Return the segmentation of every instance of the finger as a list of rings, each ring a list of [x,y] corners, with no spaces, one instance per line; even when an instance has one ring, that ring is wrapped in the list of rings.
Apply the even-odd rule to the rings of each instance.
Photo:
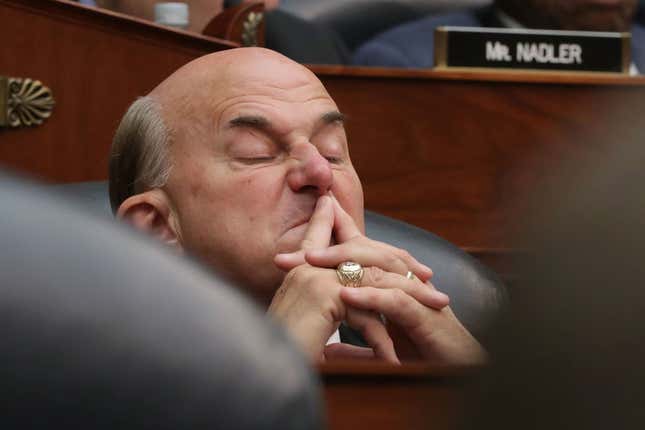
[[[344,287],[340,293],[341,299],[348,305],[365,311],[369,311],[381,313],[390,321],[398,325],[405,330],[408,335],[414,340],[414,333],[407,333],[408,330],[415,331],[422,328],[423,323],[427,321],[429,309],[424,306],[412,297],[401,290],[395,289],[381,289],[370,287],[352,288]]]
[[[343,359],[355,359],[372,360],[376,358],[372,349],[343,343],[335,343],[325,347],[324,354],[326,360]]]
[[[364,236],[351,216],[346,212],[335,198],[333,198],[334,216],[334,231],[336,240],[341,243],[347,242],[359,236]],[[411,271],[424,282],[430,279],[433,274],[432,270],[427,266],[421,263],[405,250],[393,246],[382,242],[372,240],[367,238],[376,246],[395,254],[406,263],[406,274],[408,269]]]
[[[362,280],[361,285],[365,287],[372,287],[380,289],[398,289],[409,295],[423,305],[437,310],[441,310],[448,305],[450,301],[449,296],[437,290],[430,284],[423,283],[418,279],[412,279],[393,273],[385,271],[377,267],[365,267]]]
[[[300,265],[305,264],[305,250],[300,250],[293,253],[289,253],[277,254],[274,258],[274,264],[282,270],[287,272]]]
[[[335,235],[336,241],[340,243],[348,241],[358,236],[364,236],[356,224],[354,220],[342,207],[335,197],[332,197],[332,200],[334,212],[334,223],[333,228]]]
[[[407,251],[403,249],[396,247],[386,243],[376,241],[369,239],[378,244],[396,255],[405,262],[409,270],[417,276],[423,282],[425,282],[432,278],[433,272],[431,268],[425,265],[420,262]]]
[[[401,364],[395,351],[393,342],[381,320],[375,313],[367,312],[357,309],[347,309],[346,321],[349,326],[357,330],[361,333],[368,344],[372,349],[375,357],[394,364]]]
[[[353,261],[359,263],[364,267],[373,266],[379,267],[385,271],[397,273],[404,275],[408,273],[408,267],[406,263],[394,254],[379,247],[375,247],[367,238],[356,238],[351,241],[336,245],[323,249],[312,250],[305,253],[305,259],[309,264],[320,267],[327,267],[332,268],[345,261]]]
[[[329,246],[334,222],[334,213],[333,204],[329,196],[323,194],[318,200],[314,211],[311,217],[301,245],[302,250],[321,248]]]
[[[313,214],[309,221],[308,226],[301,244],[301,249],[297,251],[290,253],[277,254],[274,258],[274,264],[282,270],[287,271],[305,263],[305,252],[306,250],[329,246],[333,227],[333,205],[329,196],[321,196],[318,200]]]

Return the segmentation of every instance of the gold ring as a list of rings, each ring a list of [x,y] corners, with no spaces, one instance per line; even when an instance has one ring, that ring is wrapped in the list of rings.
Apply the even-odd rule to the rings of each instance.
[[[416,277],[412,271],[408,271],[406,275],[405,276],[407,279],[412,280],[416,278]]]
[[[355,262],[350,261],[346,261],[339,264],[336,271],[338,277],[341,284],[348,287],[360,287],[361,282],[364,272],[364,271],[361,265]]]

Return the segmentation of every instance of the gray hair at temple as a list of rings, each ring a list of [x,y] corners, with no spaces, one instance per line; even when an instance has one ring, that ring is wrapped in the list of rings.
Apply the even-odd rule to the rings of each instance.
[[[170,140],[170,133],[163,120],[159,103],[152,97],[146,96],[137,99],[129,108],[121,121],[113,139],[109,164],[109,187],[110,201],[113,212],[117,211],[122,202],[131,196],[153,188],[158,188],[164,186],[168,179],[171,167],[168,157],[168,147]]]

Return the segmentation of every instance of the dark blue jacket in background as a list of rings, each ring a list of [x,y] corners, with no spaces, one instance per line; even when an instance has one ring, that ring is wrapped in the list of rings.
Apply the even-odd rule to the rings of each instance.
[[[470,11],[427,17],[423,19],[401,25],[385,32],[361,46],[354,55],[352,63],[358,65],[409,68],[429,68],[434,66],[434,29],[440,26],[493,27],[505,27],[500,21],[493,7],[484,8]],[[632,34],[632,60],[638,69],[640,73],[645,73],[645,27],[634,23],[631,30]]]

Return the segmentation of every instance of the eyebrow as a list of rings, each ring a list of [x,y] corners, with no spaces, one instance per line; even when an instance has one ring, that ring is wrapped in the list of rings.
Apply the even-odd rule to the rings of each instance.
[[[272,123],[265,117],[258,115],[242,115],[229,121],[228,126],[232,128],[245,127],[257,129],[265,131],[272,128]],[[343,124],[346,120],[346,116],[338,111],[329,111],[321,116],[318,121],[326,125],[334,123],[339,123]]]

